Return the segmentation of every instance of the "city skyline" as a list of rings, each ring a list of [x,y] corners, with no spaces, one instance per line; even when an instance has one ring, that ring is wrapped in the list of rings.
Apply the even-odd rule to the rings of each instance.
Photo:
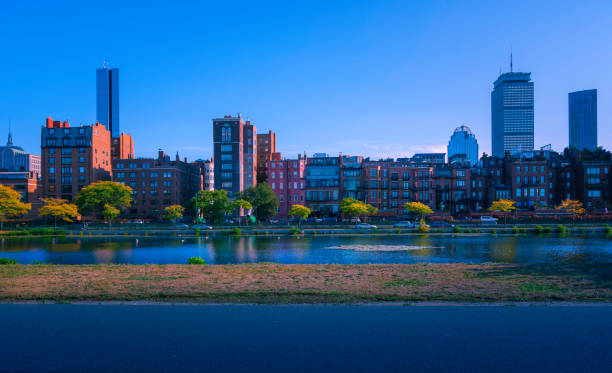
[[[526,27],[508,40],[496,33],[479,53],[474,43],[466,43],[483,26],[469,27],[461,22],[456,47],[443,40],[449,34],[428,36],[434,21],[450,20],[453,6],[426,6],[413,8],[399,4],[376,6],[362,4],[349,12],[343,22],[355,26],[346,32],[339,26],[330,26],[325,21],[340,10],[332,7],[321,13],[316,5],[311,9],[282,9],[292,20],[298,10],[319,15],[306,23],[304,32],[291,28],[291,42],[299,51],[261,31],[254,39],[257,51],[245,45],[247,40],[234,31],[224,40],[208,28],[192,37],[205,42],[197,53],[185,50],[177,55],[152,56],[140,48],[128,49],[126,44],[140,36],[145,44],[154,41],[131,27],[111,31],[116,35],[126,33],[126,42],[110,48],[86,48],[79,57],[48,62],[45,66],[25,60],[28,52],[17,45],[13,58],[2,62],[3,71],[13,71],[5,80],[11,92],[0,103],[0,127],[8,132],[8,118],[13,122],[13,132],[18,143],[31,153],[39,154],[37,139],[28,137],[47,116],[69,120],[74,125],[95,123],[94,86],[91,78],[92,70],[105,59],[122,70],[122,128],[136,138],[136,156],[153,156],[160,146],[172,153],[179,151],[191,159],[212,157],[212,134],[209,123],[212,118],[240,112],[260,127],[274,130],[279,137],[278,150],[288,156],[319,152],[353,154],[374,157],[402,157],[418,152],[444,152],[449,136],[457,125],[465,124],[472,128],[482,151],[491,154],[489,93],[499,69],[508,71],[510,44],[514,47],[515,70],[530,71],[536,84],[535,113],[535,148],[551,143],[560,152],[567,144],[567,131],[557,131],[559,126],[568,126],[567,93],[584,89],[598,89],[600,105],[599,124],[604,130],[609,120],[610,66],[591,64],[595,60],[605,61],[610,52],[598,50],[593,43],[575,35],[565,39],[566,45],[594,56],[586,60],[550,51],[545,38],[533,34],[533,21],[544,17],[545,9],[536,6],[519,24]],[[573,21],[589,25],[583,32],[588,36],[608,27],[610,21],[601,17],[594,6],[586,6],[573,14]],[[190,57],[214,55],[221,50],[229,50],[231,56],[250,55],[250,69],[223,59],[219,63],[209,60],[203,65]],[[315,30],[322,25],[348,37],[348,46],[332,49],[332,42],[315,44],[322,41]],[[395,11],[405,15],[412,10],[425,20],[410,25],[410,33],[400,32],[400,18],[390,16],[387,28],[375,29]],[[520,13],[508,4],[483,7],[473,17],[483,17],[503,8],[511,15]],[[416,47],[431,41],[435,46],[418,52],[408,44],[405,48],[391,48],[392,43],[410,40],[415,35]],[[74,46],[86,45],[83,39],[93,31],[86,31],[83,38],[64,34],[54,35]],[[171,29],[160,44],[167,46],[175,38],[186,35],[185,30]],[[609,149],[612,136],[601,129],[600,145]],[[269,16],[261,21],[273,31],[281,26]],[[568,18],[543,22],[553,31]],[[193,31],[196,20],[183,14],[186,29]],[[333,58],[325,70],[315,60],[325,56]],[[28,68],[33,81],[17,85]],[[62,94],[50,97],[49,93],[61,81]],[[166,73],[178,63],[181,68],[171,79]],[[453,57],[444,61],[445,73],[437,59],[444,54]],[[25,11],[12,4],[8,9],[18,15]],[[85,11],[74,4],[61,11]],[[397,134],[391,139],[384,134],[390,130]],[[371,73],[357,79],[357,71]],[[34,35],[30,32],[21,37],[27,41]],[[169,16],[178,17],[176,10],[169,9]],[[174,131],[162,131],[170,122]],[[265,57],[276,52],[278,57],[271,60]],[[134,13],[128,9],[122,19]],[[101,43],[95,37],[91,47]],[[238,51],[231,48],[238,45],[244,48]],[[164,132],[163,142],[156,134]],[[35,13],[28,21],[37,20]],[[76,27],[79,21],[69,20]],[[306,82],[315,79],[318,85]],[[273,50],[279,42],[282,48]],[[270,68],[278,70],[272,76]],[[312,68],[303,65],[312,62]],[[431,91],[440,86],[443,90]],[[205,64],[211,72],[204,71]]]

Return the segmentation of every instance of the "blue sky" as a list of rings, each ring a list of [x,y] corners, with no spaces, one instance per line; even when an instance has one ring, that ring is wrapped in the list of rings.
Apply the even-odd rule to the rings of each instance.
[[[212,156],[212,118],[239,112],[251,119],[261,133],[271,129],[277,133],[277,149],[287,155],[319,152],[399,157],[425,151],[444,151],[454,128],[466,123],[476,135],[482,152],[490,153],[490,90],[500,71],[509,69],[509,50],[513,48],[515,70],[530,71],[535,85],[536,146],[548,144],[561,151],[567,144],[567,93],[574,90],[599,89],[599,145],[612,149],[612,133],[608,130],[612,115],[612,2],[608,1],[461,1],[181,2],[151,2],[145,6],[128,1],[80,2],[46,2],[20,1],[4,4],[0,35],[3,56],[0,60],[0,133],[7,133],[10,118],[15,142],[31,152],[40,154],[40,128],[47,116],[68,121],[75,125],[95,122],[95,69],[105,61],[121,70],[121,130],[134,136],[137,156],[154,156],[159,148],[193,159]]]

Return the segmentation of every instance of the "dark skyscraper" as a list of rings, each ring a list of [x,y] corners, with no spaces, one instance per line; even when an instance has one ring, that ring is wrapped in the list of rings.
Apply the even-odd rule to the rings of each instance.
[[[568,115],[569,123],[569,146],[581,150],[585,149],[594,150],[597,146],[597,89],[587,90],[569,93],[568,96],[568,107],[569,111]]]
[[[530,78],[530,73],[514,72],[501,74],[494,83],[494,89],[491,94],[492,136],[492,156],[503,157],[506,150],[511,152],[518,151],[533,150],[534,146],[534,85]]]
[[[120,136],[119,96],[119,68],[109,68],[105,63],[103,68],[96,69],[96,117],[97,121],[103,124],[111,132],[111,136],[115,138]]]

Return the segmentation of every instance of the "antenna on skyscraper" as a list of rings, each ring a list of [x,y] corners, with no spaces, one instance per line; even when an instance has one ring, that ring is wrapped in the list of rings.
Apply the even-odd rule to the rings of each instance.
[[[107,61],[103,61],[103,68],[106,69],[108,68],[108,65]]]
[[[511,45],[510,61],[510,72],[513,72],[513,60],[512,47]]]

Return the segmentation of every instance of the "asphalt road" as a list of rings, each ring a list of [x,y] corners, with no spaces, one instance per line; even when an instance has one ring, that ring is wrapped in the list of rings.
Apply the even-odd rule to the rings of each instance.
[[[0,371],[47,371],[80,372],[116,371],[127,372],[156,371],[179,372],[217,371],[229,372],[322,371],[342,372],[451,371],[557,371],[612,371],[612,306],[368,306],[140,305],[98,305],[0,304]]]

